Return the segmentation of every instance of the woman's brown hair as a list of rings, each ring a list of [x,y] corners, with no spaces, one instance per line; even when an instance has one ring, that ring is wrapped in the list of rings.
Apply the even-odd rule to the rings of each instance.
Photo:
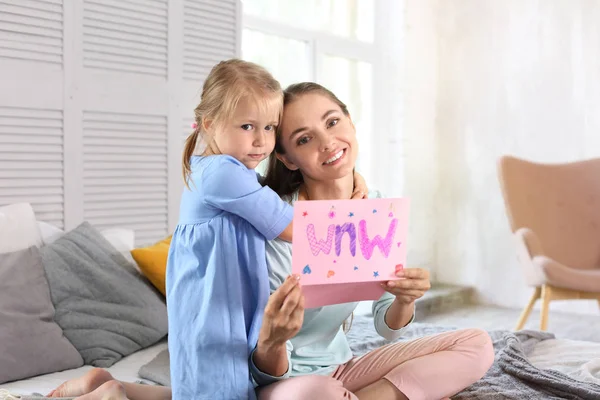
[[[290,195],[298,190],[303,181],[302,173],[298,170],[290,170],[272,153],[269,160],[264,183],[281,196]],[[324,95],[337,104],[345,115],[349,117],[347,106],[329,90],[321,85],[313,82],[303,82],[290,85],[284,91],[283,107],[285,113],[285,106],[292,103],[302,96],[307,94],[314,93]],[[275,152],[279,154],[285,154],[285,150],[281,141],[281,122],[276,135]]]

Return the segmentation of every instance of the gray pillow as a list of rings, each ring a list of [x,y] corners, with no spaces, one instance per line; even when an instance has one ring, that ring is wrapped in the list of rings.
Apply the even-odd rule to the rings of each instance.
[[[34,246],[28,249],[0,255],[0,383],[28,378],[34,376],[83,366],[83,360],[78,352],[64,335],[62,329],[54,321],[55,310],[52,304],[48,285],[38,249]]]
[[[95,229],[89,223],[85,222],[78,227],[41,249],[42,259],[50,287],[52,300],[56,309],[55,321],[62,327],[65,335],[78,350],[86,363],[99,367],[109,367],[123,357],[153,344],[165,336],[168,328],[166,306],[162,297],[110,243]]]

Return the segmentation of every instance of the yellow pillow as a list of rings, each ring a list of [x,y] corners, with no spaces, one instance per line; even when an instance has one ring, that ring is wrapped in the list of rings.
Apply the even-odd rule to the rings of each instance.
[[[161,293],[166,296],[165,280],[166,278],[166,266],[172,235],[163,240],[154,244],[154,245],[142,248],[138,248],[131,251],[132,256],[142,272]]]

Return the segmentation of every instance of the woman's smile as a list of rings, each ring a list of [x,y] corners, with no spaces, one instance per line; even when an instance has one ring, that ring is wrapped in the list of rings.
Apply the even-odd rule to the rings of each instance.
[[[346,154],[346,149],[342,149],[338,151],[337,151],[330,156],[324,163],[323,161],[323,165],[329,166],[333,166],[338,164],[342,161]]]

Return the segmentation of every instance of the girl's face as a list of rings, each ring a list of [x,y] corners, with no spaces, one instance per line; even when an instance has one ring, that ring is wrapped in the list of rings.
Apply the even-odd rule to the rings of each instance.
[[[239,102],[231,119],[220,124],[213,129],[207,128],[214,135],[213,140],[208,144],[212,154],[224,154],[232,156],[241,162],[249,169],[254,169],[262,161],[267,158],[274,149],[275,141],[275,131],[278,123],[280,98],[274,98],[272,102],[268,102],[269,107],[259,107],[256,101],[248,96],[244,96]]]
[[[345,116],[338,104],[322,93],[315,92],[301,95],[292,102],[285,106],[281,126],[281,143],[285,151],[285,154],[277,154],[278,158],[291,170],[299,169],[305,178],[320,181],[335,180],[353,173],[358,151],[355,128],[349,116]]]

